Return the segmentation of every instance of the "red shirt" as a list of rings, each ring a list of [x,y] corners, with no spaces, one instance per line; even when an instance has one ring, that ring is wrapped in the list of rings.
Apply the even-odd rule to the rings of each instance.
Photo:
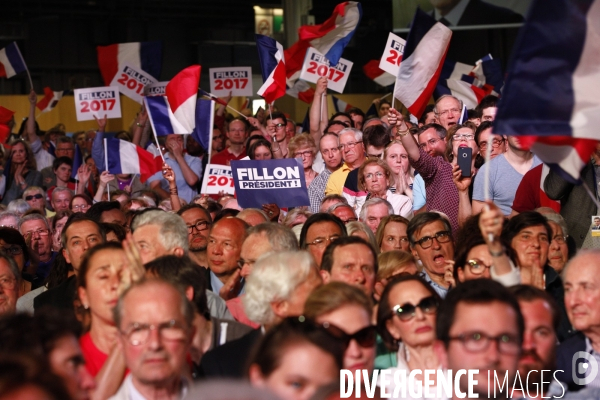
[[[86,368],[90,374],[94,377],[98,374],[108,357],[108,355],[99,350],[93,342],[90,333],[88,332],[81,337],[79,341],[85,360],[86,364]]]
[[[210,163],[212,164],[225,165],[230,165],[230,161],[235,160],[240,160],[246,156],[246,150],[244,149],[240,155],[236,157],[234,154],[229,151],[229,148],[228,148],[212,156]]]

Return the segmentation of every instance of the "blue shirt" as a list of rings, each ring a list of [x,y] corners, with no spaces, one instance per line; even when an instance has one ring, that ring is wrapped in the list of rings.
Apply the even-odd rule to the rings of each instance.
[[[171,158],[169,153],[164,154],[165,161],[174,171],[176,178],[176,183],[178,191],[178,196],[186,201],[190,204],[197,192],[196,188],[188,185],[183,175],[183,173],[177,161],[173,158]],[[187,154],[184,154],[184,159],[186,163],[198,178],[200,180],[202,173],[202,163],[200,158],[191,156]],[[153,175],[148,179],[148,183],[155,181],[160,181],[160,185],[163,190],[169,192],[169,182],[163,178],[161,170]]]
[[[421,271],[421,276],[425,281],[429,283],[429,284],[438,295],[443,299],[445,298],[450,288],[446,288],[440,285],[433,281],[424,268],[422,272]]]

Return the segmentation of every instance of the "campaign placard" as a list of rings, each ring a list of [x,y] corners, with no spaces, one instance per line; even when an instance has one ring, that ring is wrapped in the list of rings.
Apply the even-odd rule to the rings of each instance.
[[[252,72],[251,67],[225,67],[221,68],[209,68],[210,89],[212,94],[219,97],[227,97],[231,91],[232,96],[253,96],[252,77]]]
[[[308,82],[316,83],[320,77],[326,76],[328,80],[328,88],[342,94],[354,63],[341,57],[337,65],[331,66],[329,62],[324,55],[312,47],[307,50],[300,76],[300,78]]]
[[[288,159],[231,161],[231,165],[238,203],[242,208],[261,208],[263,204],[276,204],[280,207],[294,207],[310,205],[302,163],[299,159]]]
[[[399,66],[401,62],[404,49],[406,41],[393,33],[389,33],[388,38],[384,52],[380,61],[379,68],[395,76],[399,75],[398,74]]]
[[[201,190],[201,194],[217,194],[221,192],[234,195],[235,191],[234,182],[232,175],[232,171],[230,166],[212,164],[208,164],[205,169],[204,177]]]
[[[74,96],[77,121],[83,121],[94,120],[94,117],[102,118],[106,115],[107,119],[116,118],[121,118],[121,107],[118,87],[111,86],[109,87],[100,87],[80,89],[74,89]]]
[[[165,96],[166,94],[166,87],[169,82],[170,81],[162,81],[160,82],[152,83],[145,86],[144,88],[143,95],[146,96]]]
[[[118,72],[117,72],[110,85],[118,87],[120,92],[135,101],[142,103],[145,85],[156,83],[158,81],[149,74],[142,70],[134,67],[128,64],[124,64],[119,66]]]

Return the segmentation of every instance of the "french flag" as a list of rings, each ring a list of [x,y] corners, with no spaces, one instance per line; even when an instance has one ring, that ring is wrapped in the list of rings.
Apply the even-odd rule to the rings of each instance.
[[[462,79],[468,81],[467,77],[472,77],[476,79],[472,82],[475,86],[483,88],[489,87],[488,91],[494,90],[496,94],[500,93],[504,84],[504,76],[501,63],[499,59],[494,59],[491,54],[489,54],[479,60],[478,60],[470,73],[463,75]]]
[[[134,144],[120,139],[109,138],[104,140],[106,140],[108,163],[108,171],[112,174],[140,174],[140,182],[144,182],[151,176],[162,169],[162,160],[160,156],[156,157],[153,154]]]
[[[159,42],[134,42],[128,43],[113,44],[106,46],[97,46],[97,54],[99,67],[104,81],[107,86],[111,83],[118,70],[119,66],[126,63],[142,70],[154,77],[158,79],[160,75],[162,64],[162,44]]]
[[[42,113],[51,111],[57,104],[62,98],[65,92],[63,91],[52,91],[50,87],[44,87],[44,97],[35,105]]]
[[[10,78],[18,74],[27,70],[27,68],[16,42],[9,43],[9,45],[2,49],[0,49],[0,77]]]
[[[372,80],[376,83],[382,86],[386,87],[394,84],[396,78],[391,74],[379,68],[380,60],[372,60],[363,66],[363,71],[368,78]]]
[[[184,134],[189,133],[186,129],[175,117],[170,109],[168,99],[164,96],[151,96],[149,97],[144,97],[145,106],[154,132],[155,132],[156,136],[165,136],[171,134]]]
[[[332,101],[336,112],[346,112],[350,109],[354,107],[353,106],[334,96],[332,96]]]
[[[196,103],[196,112],[195,116],[196,120],[196,125],[192,133],[192,137],[207,151],[210,153],[211,149],[211,138],[214,122],[214,101],[207,99],[198,99]]]
[[[326,20],[323,24],[310,26],[310,25],[301,26],[298,33],[301,40],[306,41],[326,57],[332,65],[337,65],[344,49],[353,36],[362,17],[362,8],[360,2],[351,1],[338,4],[335,8],[331,17]]]
[[[301,72],[306,53],[311,44],[305,41],[299,40],[293,45],[289,48],[284,51],[285,66],[286,70],[287,85],[289,88],[293,87],[294,83],[298,80]]]
[[[314,98],[315,90],[306,82],[302,80],[297,80],[291,88],[287,89],[286,93],[292,97],[296,98],[306,103],[311,104]]]
[[[453,81],[462,80],[472,72],[475,66],[453,61],[446,59],[443,65],[438,82],[433,95],[436,100],[443,95],[453,95],[453,94],[447,83],[448,79]]]
[[[257,94],[263,97],[268,104],[272,104],[276,99],[285,95],[287,87],[286,80],[286,68],[283,48],[280,43],[267,36],[256,34],[255,37],[260,61],[263,80],[264,83],[258,91]]]
[[[597,36],[600,29],[600,0],[584,1],[556,0],[551,1],[533,0],[526,21],[519,33],[495,122],[493,133],[507,135],[522,135],[521,142],[529,144],[532,151],[554,170],[568,180],[575,183],[580,181],[580,171],[589,161],[596,143],[600,138],[600,97],[600,41]]]
[[[415,117],[420,118],[434,91],[442,70],[452,34],[451,30],[420,9],[417,9],[406,43],[402,60],[395,83],[394,96],[402,102]]]
[[[192,65],[179,72],[174,78],[170,80],[165,89],[166,98],[168,99],[168,103],[173,116],[179,123],[184,131],[172,132],[175,133],[191,133],[195,126],[196,121],[195,117],[197,96],[199,88],[201,67],[200,65]]]
[[[449,94],[454,96],[463,101],[464,105],[469,109],[475,108],[479,103],[489,92],[470,83],[463,80],[451,79],[447,79],[443,85],[440,81],[436,88],[434,98],[438,98],[445,94]]]

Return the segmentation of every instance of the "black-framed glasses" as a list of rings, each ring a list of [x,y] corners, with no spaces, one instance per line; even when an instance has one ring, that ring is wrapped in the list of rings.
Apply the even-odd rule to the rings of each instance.
[[[20,246],[16,245],[11,245],[7,246],[2,246],[2,248],[4,251],[12,256],[18,255],[23,253],[23,249]]]
[[[359,330],[352,334],[349,334],[340,328],[328,322],[324,322],[322,326],[326,331],[336,338],[345,342],[346,346],[353,340],[357,342],[360,347],[366,348],[373,347],[376,342],[377,331],[375,326],[370,325],[363,328]]]
[[[129,343],[134,346],[138,346],[146,343],[152,330],[157,330],[161,338],[165,340],[177,341],[186,339],[187,329],[180,323],[174,320],[170,320],[159,324],[145,324],[135,323],[126,331],[121,333],[126,336]]]
[[[492,148],[497,148],[502,144],[504,143],[504,139],[498,140],[500,139],[494,139],[490,142],[492,143]],[[484,142],[480,142],[479,145],[480,149],[483,150],[487,148],[488,144],[488,142],[482,141]]]
[[[195,228],[198,232],[206,230],[210,224],[208,221],[202,220],[200,220],[195,223],[191,225],[187,225],[188,233],[192,234]]]
[[[509,334],[503,334],[496,336],[491,336],[481,332],[471,332],[448,338],[451,341],[455,340],[460,342],[467,351],[475,353],[484,351],[488,349],[491,342],[496,342],[498,351],[504,354],[514,355],[519,353],[521,350],[521,343],[518,336]]]
[[[439,304],[438,300],[434,296],[430,296],[423,299],[416,305],[410,303],[406,303],[402,305],[395,305],[392,309],[394,314],[392,315],[397,315],[401,321],[407,321],[415,317],[417,308],[421,309],[422,312],[426,314],[433,314],[437,311]]]
[[[312,245],[318,248],[325,247],[328,243],[332,243],[339,239],[341,237],[338,235],[333,235],[327,238],[318,238],[311,242],[306,243],[307,246]]]
[[[426,249],[431,247],[434,239],[439,243],[446,243],[451,241],[452,237],[450,231],[441,231],[432,236],[425,236],[415,242],[415,244],[420,244],[421,248]]]
[[[490,269],[492,267],[487,265],[482,261],[478,259],[472,259],[468,260],[466,265],[471,273],[475,275],[482,275],[485,271]]]
[[[25,200],[28,201],[33,201],[31,200],[36,199],[38,200],[43,198],[44,197],[43,195],[38,193],[38,194],[33,195],[29,195],[25,197]]]

